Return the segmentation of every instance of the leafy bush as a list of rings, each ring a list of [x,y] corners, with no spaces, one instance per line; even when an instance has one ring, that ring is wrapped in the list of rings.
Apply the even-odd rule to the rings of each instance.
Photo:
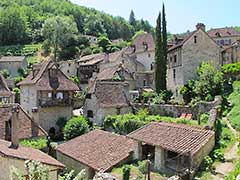
[[[129,165],[124,165],[123,170],[123,178],[121,179],[125,180],[129,180],[130,178],[130,173],[131,169]]]
[[[6,69],[4,69],[0,71],[0,75],[1,73],[6,80],[9,76],[10,78],[10,74],[8,70]]]
[[[213,165],[213,161],[211,157],[210,156],[206,156],[203,161],[202,166],[202,167],[204,170],[212,172],[214,169]]]
[[[67,119],[63,117],[60,117],[60,119],[59,117],[56,123],[56,124],[59,128],[61,130],[64,128],[67,122]]]
[[[224,162],[225,161],[224,154],[221,149],[218,149],[214,150],[211,156],[214,160],[218,160],[222,162]]]
[[[89,128],[88,121],[82,116],[77,116],[79,117],[74,117],[67,122],[63,130],[64,135],[64,139],[67,140],[73,139],[74,138],[78,136],[88,132]]]
[[[205,113],[203,114],[201,114],[200,118],[200,122],[206,124],[207,124],[207,123],[209,119],[209,114]]]
[[[138,167],[139,171],[143,174],[147,174],[148,172],[148,167],[147,160],[143,160],[145,161],[139,161],[138,163]]]
[[[13,88],[13,92],[15,93],[15,101],[16,103],[20,103],[20,94],[21,90],[18,88]]]
[[[35,138],[31,139],[24,139],[20,141],[20,143],[22,146],[35,148],[36,149],[42,149],[46,147],[47,147],[47,139],[45,138]]]
[[[41,47],[41,45],[39,44],[33,44],[31,45],[17,45],[5,46],[1,46],[0,49],[0,55],[7,56],[7,55],[18,56],[33,56]]]
[[[227,180],[236,180],[238,175],[240,174],[240,162],[239,160],[236,164],[235,169],[227,175],[224,179]]]
[[[222,72],[225,73],[236,73],[240,72],[240,63],[238,62],[236,63],[230,64],[226,64],[222,66]]]

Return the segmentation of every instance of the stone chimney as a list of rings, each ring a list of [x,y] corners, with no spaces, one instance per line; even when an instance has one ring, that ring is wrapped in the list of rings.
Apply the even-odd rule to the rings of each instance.
[[[203,29],[201,30],[205,31],[205,24],[201,23],[198,23],[196,26],[197,31],[199,29]]]
[[[19,145],[19,139],[18,135],[19,129],[19,106],[17,105],[16,107],[15,105],[12,109],[12,115],[11,130],[11,143],[12,141],[10,148],[12,148],[17,149]]]
[[[31,125],[32,129],[32,133],[33,137],[37,137],[39,133],[39,127],[38,129],[39,121],[39,117],[38,108],[37,107],[33,107],[32,110],[32,118],[33,120]]]

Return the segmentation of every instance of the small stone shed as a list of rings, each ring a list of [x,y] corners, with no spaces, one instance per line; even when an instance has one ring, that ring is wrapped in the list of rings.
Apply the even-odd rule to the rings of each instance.
[[[167,172],[176,173],[184,175],[186,170],[190,170],[194,172],[199,166],[205,156],[209,154],[213,148],[215,144],[215,135],[214,131],[204,129],[204,128],[195,127],[188,125],[171,123],[159,122],[152,122],[137,130],[129,134],[128,137],[137,141],[134,152],[134,158],[139,160],[144,159],[150,154],[155,170],[163,172]]]
[[[95,130],[88,133],[73,139],[65,143],[58,146],[57,151],[57,159],[65,164],[67,168],[72,169],[79,173],[82,169],[86,169],[87,179],[92,179],[96,172],[105,172],[110,171],[113,167],[132,160],[132,156],[134,149],[134,144],[133,140],[129,139],[125,136],[113,134],[112,133],[100,130]]]

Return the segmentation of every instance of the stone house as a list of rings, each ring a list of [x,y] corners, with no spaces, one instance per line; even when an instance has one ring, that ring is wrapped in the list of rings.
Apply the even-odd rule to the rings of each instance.
[[[182,86],[186,84],[188,80],[195,79],[198,77],[196,71],[201,62],[209,62],[217,68],[221,67],[221,50],[219,46],[215,42],[205,31],[205,25],[200,23],[196,25],[196,30],[191,33],[186,37],[184,39],[180,39],[176,38],[172,46],[168,50],[168,54],[167,77],[167,88],[172,91],[175,98],[179,100],[182,98],[179,95],[179,91]]]
[[[91,83],[90,88],[87,95],[86,94],[86,99],[83,108],[83,114],[93,123],[101,126],[105,117],[108,115],[124,114],[132,111],[129,100],[129,84],[125,82],[119,81],[98,81],[98,80]]]
[[[15,97],[14,93],[11,92],[5,79],[1,73],[0,76],[0,103],[14,103],[15,99]]]
[[[12,126],[12,122],[13,116],[12,111],[14,107],[17,107],[18,109],[18,119],[19,123],[18,138],[20,139],[24,139],[41,136],[47,136],[47,133],[36,123],[34,119],[27,114],[22,108],[20,105],[16,104],[2,104],[4,105],[0,105],[0,129],[0,139],[6,140],[10,141],[11,140],[12,130],[11,132]]]
[[[58,128],[56,124],[57,120],[60,118],[70,119],[72,116],[74,92],[79,91],[79,87],[73,82],[58,68],[56,64],[51,61],[46,61],[42,63],[34,66],[33,65],[33,69],[29,76],[18,84],[21,90],[20,99],[20,103],[24,110],[32,116],[34,115],[37,123],[46,131],[55,134],[55,132]],[[32,112],[37,111],[36,114]]]
[[[77,73],[78,65],[75,60],[70,60],[66,61],[60,61],[59,63],[59,67],[62,72],[67,76],[69,77],[73,76],[77,76]]]
[[[188,125],[171,123],[160,122],[152,122],[126,136],[136,141],[134,153],[134,158],[139,160],[146,159],[150,153],[151,160],[153,164],[154,169],[160,172],[168,172],[184,176],[187,171],[195,172],[201,163],[205,156],[206,156],[211,152],[214,147],[215,143],[215,135],[214,131],[208,130],[201,128]],[[190,174],[189,179],[192,179],[193,175],[194,174]]]
[[[13,166],[19,169],[25,174],[22,175],[26,176],[27,175],[25,167],[25,161],[28,160],[32,160],[37,161],[42,163],[48,167],[50,171],[50,179],[53,180],[58,180],[58,171],[64,168],[65,167],[64,165],[48,155],[39,150],[33,148],[27,147],[23,147],[19,145],[19,136],[20,122],[18,118],[19,116],[19,111],[18,107],[14,107],[12,110],[12,131],[11,142],[3,140],[0,140],[0,179],[3,180],[9,180],[10,174],[10,167]]]
[[[127,138],[127,137],[100,130],[93,130],[93,131],[75,138],[67,142],[62,144],[57,147],[57,158],[60,162],[64,162],[67,168],[76,170],[74,171],[79,173],[82,169],[86,169],[87,178],[92,179],[97,172],[106,172],[110,171],[114,167],[120,165],[124,163],[132,161],[132,156],[134,148],[133,140]]]
[[[237,41],[240,40],[240,32],[239,32],[233,27],[224,27],[226,28],[221,28],[211,29],[207,32],[210,37],[220,46],[230,46]]]
[[[240,61],[240,39],[238,40],[229,46],[226,46],[222,51],[222,65],[226,64],[235,63]]]
[[[0,71],[6,69],[9,71],[11,77],[14,77],[19,76],[18,70],[21,69],[27,69],[28,63],[25,56],[3,56],[1,57],[0,58]]]

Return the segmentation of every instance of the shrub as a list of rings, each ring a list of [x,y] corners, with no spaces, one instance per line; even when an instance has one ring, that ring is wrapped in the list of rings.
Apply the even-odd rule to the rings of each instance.
[[[201,114],[200,118],[200,122],[206,124],[208,123],[209,118],[209,114],[205,113],[203,114]]]
[[[67,140],[69,140],[83,134],[88,132],[89,128],[87,120],[82,116],[77,116],[79,117],[74,117],[67,122],[63,130],[64,135],[64,139]]]
[[[19,88],[14,88],[13,91],[15,94],[15,101],[16,103],[20,103],[20,92],[21,92]]]
[[[47,147],[47,139],[45,138],[35,138],[31,139],[24,139],[20,141],[20,143],[22,146],[35,148],[36,149],[42,149],[46,147]]]
[[[202,166],[202,167],[204,170],[212,172],[214,169],[213,165],[213,161],[211,157],[210,156],[206,156],[203,161]]]
[[[218,161],[224,162],[225,161],[224,154],[221,149],[217,149],[215,150],[214,150],[212,154],[212,158],[215,160],[220,160]]]
[[[143,160],[145,161],[139,161],[138,164],[138,169],[141,173],[142,174],[147,174],[148,172],[148,165],[147,160]]]
[[[236,63],[230,64],[226,64],[222,66],[222,72],[225,73],[235,73],[240,72],[240,63],[238,62]]]
[[[60,117],[60,119],[59,117],[56,123],[56,124],[59,128],[61,130],[64,128],[67,122],[67,119],[63,117]]]
[[[10,74],[8,70],[6,69],[4,69],[0,71],[0,75],[1,73],[6,80],[9,76],[10,78]]]
[[[131,167],[128,165],[124,165],[123,170],[123,178],[121,179],[125,180],[129,180],[130,179],[130,175]]]

